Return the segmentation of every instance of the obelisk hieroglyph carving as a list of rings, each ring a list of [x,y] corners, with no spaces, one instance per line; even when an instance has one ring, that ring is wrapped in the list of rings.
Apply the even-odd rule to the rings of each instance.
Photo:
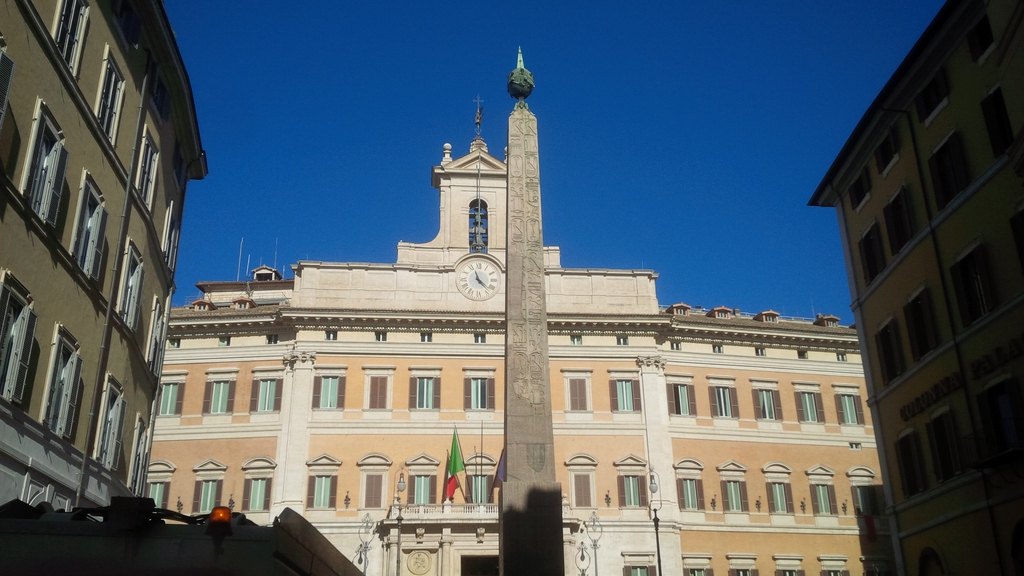
[[[555,479],[549,369],[539,172],[537,120],[524,101],[533,88],[532,75],[525,69],[520,51],[517,68],[509,75],[508,91],[517,101],[508,124],[507,183],[506,330],[505,359],[505,449],[507,481],[502,484],[500,514],[500,562],[502,576],[564,575],[561,500],[561,486]]]

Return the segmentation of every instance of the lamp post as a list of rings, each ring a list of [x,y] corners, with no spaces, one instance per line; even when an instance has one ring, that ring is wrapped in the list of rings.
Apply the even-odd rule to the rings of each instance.
[[[362,571],[365,575],[368,563],[368,553],[370,546],[370,536],[373,526],[373,520],[369,513],[366,513],[362,520],[358,535],[360,540],[360,544],[357,550],[357,564],[362,565]]]
[[[398,532],[397,539],[396,568],[396,576],[401,576],[401,572],[402,534],[402,524],[403,520],[401,508],[401,498],[400,494],[405,491],[406,485],[404,474],[404,467],[402,467],[397,485],[397,491],[395,496],[397,507],[397,515],[396,519]]]
[[[657,512],[660,507],[660,500],[658,506],[655,506],[656,501],[654,497],[658,490],[658,485],[656,481],[657,474],[652,467],[650,471],[650,483],[649,487],[651,494],[651,500],[650,505],[653,515],[653,520],[655,532],[658,569],[658,574],[663,574],[660,546],[659,527],[660,521],[658,517]]]
[[[591,542],[593,550],[592,559],[595,572],[595,576],[599,576],[598,572],[597,551],[599,547],[598,541],[600,540],[603,532],[603,526],[599,521],[596,511],[593,511],[587,523],[587,537]]]
[[[579,570],[579,576],[587,576],[587,569],[591,561],[587,554],[586,545],[581,539],[577,548],[579,553],[574,555],[575,562],[576,566]]]

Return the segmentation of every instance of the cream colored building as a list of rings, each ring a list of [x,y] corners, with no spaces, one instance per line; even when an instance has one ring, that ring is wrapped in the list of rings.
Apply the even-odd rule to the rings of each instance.
[[[401,574],[464,575],[497,573],[497,489],[492,486],[503,444],[504,348],[505,164],[478,137],[461,158],[446,144],[431,181],[440,201],[438,237],[426,243],[399,243],[396,264],[297,262],[290,280],[263,266],[249,282],[200,282],[203,297],[187,308],[173,310],[148,481],[157,504],[195,514],[225,503],[266,524],[286,506],[300,511],[370,575],[394,574],[401,537]],[[658,563],[652,509],[659,513],[662,563],[666,574],[733,574],[861,573],[889,568],[888,540],[874,500],[880,479],[871,418],[860,408],[865,392],[856,333],[830,317],[807,320],[783,318],[771,310],[754,315],[723,307],[708,310],[658,304],[653,270],[564,269],[557,246],[545,251],[556,462],[563,491],[566,574],[580,574],[575,563],[582,542],[589,573],[654,575]],[[442,501],[448,447],[457,426],[467,469],[453,502]],[[470,252],[470,233],[486,227],[486,251]],[[601,533],[580,529],[595,516]]]
[[[17,497],[34,504],[45,501],[59,508],[106,504],[112,496],[140,493],[144,488],[153,401],[156,395],[187,181],[204,177],[206,170],[189,82],[161,1],[0,0],[0,494],[0,503]]]

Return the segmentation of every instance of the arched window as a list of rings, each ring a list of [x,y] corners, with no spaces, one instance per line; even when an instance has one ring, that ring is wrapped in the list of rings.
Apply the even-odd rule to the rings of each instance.
[[[470,252],[487,252],[488,240],[488,215],[486,202],[481,199],[473,199],[469,205],[469,246]]]

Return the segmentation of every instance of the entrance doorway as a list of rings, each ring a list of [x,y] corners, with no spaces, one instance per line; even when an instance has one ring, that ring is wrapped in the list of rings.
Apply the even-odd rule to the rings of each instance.
[[[462,576],[499,576],[498,556],[461,556],[461,572]]]

